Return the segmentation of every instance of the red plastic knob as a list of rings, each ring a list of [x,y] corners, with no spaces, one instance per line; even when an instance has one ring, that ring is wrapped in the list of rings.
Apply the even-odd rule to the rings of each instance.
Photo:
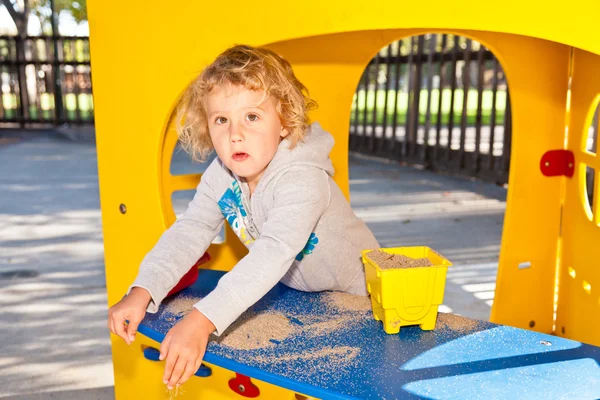
[[[250,398],[258,397],[260,393],[258,387],[254,385],[251,381],[249,377],[236,373],[236,378],[229,380],[229,388],[239,395]]]

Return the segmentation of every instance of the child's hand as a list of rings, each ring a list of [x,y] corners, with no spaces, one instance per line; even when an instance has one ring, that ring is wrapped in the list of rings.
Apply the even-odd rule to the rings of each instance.
[[[110,331],[120,337],[129,345],[134,341],[138,326],[144,317],[147,307],[151,300],[151,297],[148,291],[139,287],[134,287],[128,295],[109,309],[108,326]],[[126,320],[129,321],[126,326]]]
[[[163,381],[167,385],[169,390],[186,382],[190,377],[194,375],[201,365],[202,360],[207,346],[209,335],[216,329],[211,321],[194,307],[191,312],[182,320],[175,325],[167,334],[161,345],[160,354],[160,360],[166,359],[166,363]]]

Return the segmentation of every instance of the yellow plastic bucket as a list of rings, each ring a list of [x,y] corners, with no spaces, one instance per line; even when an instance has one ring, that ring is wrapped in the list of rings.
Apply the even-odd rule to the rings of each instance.
[[[447,268],[452,265],[450,261],[429,247],[423,246],[387,248],[374,249],[391,254],[398,254],[413,258],[428,258],[432,266],[404,268],[383,269],[367,255],[372,250],[363,250],[362,259],[365,266],[367,289],[370,294],[374,318],[383,322],[384,331],[389,334],[399,333],[401,326],[420,325],[422,330],[434,330],[437,318],[438,308],[443,301],[446,279]]]

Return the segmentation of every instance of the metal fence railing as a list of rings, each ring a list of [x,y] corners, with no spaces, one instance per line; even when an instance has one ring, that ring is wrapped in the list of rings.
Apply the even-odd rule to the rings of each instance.
[[[0,111],[0,127],[20,127],[57,126],[65,124],[94,124],[90,62],[89,41],[87,37],[39,36],[22,38],[17,36],[0,36],[0,88],[1,92]]]
[[[445,34],[429,34],[404,39],[392,43],[380,51],[367,67],[359,83],[354,99],[351,117],[350,140],[351,151],[419,164],[434,170],[449,170],[483,178],[500,184],[507,183],[510,158],[511,125],[509,92],[502,67],[491,51],[479,43],[464,37]]]
[[[365,69],[357,88],[352,107],[350,126],[350,150],[420,165],[433,170],[447,170],[481,178],[501,184],[507,183],[510,161],[511,135],[511,112],[509,91],[502,67],[491,51],[479,43],[464,37],[447,34],[428,34],[395,41],[381,50]],[[89,44],[88,37],[40,36],[0,36],[0,128],[51,127],[65,125],[90,125],[94,124]],[[597,110],[589,129],[588,148],[595,152],[599,120]],[[587,192],[594,188],[590,180]]]

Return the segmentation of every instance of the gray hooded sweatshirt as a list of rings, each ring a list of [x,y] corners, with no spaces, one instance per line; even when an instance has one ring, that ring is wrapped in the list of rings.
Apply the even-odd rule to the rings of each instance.
[[[147,312],[155,313],[167,294],[202,255],[219,232],[225,219],[249,250],[248,254],[230,271],[221,278],[213,291],[194,305],[215,325],[218,336],[246,310],[260,299],[279,282],[298,290],[313,291],[336,290],[358,295],[367,295],[361,250],[379,248],[378,243],[369,229],[353,212],[348,202],[332,177],[334,171],[329,155],[334,143],[334,138],[317,123],[313,123],[307,131],[304,141],[289,150],[289,140],[283,140],[251,196],[247,184],[232,172],[216,157],[203,175],[194,197],[184,214],[163,234],[155,246],[142,261],[138,275],[131,287],[139,286],[146,289],[153,296]]]

